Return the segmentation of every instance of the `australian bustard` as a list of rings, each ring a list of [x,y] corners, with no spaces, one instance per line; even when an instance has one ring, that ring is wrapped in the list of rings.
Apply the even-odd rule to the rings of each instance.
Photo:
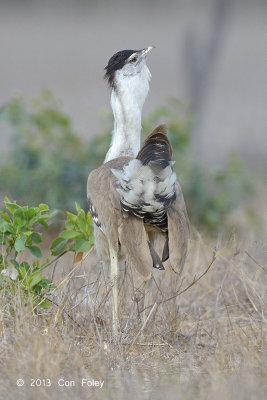
[[[162,125],[156,128],[148,137],[140,151],[141,116],[142,108],[149,89],[149,83],[151,75],[146,64],[146,56],[153,47],[148,47],[141,50],[127,50],[121,51],[112,56],[106,67],[106,77],[111,88],[111,105],[114,116],[114,128],[111,145],[108,151],[103,165],[89,174],[87,186],[87,196],[90,210],[94,223],[95,246],[99,258],[103,260],[110,260],[111,276],[113,283],[113,330],[117,333],[118,315],[118,259],[120,255],[124,255],[128,264],[141,274],[146,281],[151,282],[152,267],[164,269],[163,262],[169,258],[173,270],[180,272],[183,267],[187,253],[189,234],[189,226],[187,214],[182,192],[172,167],[171,155],[172,151],[167,135],[166,127]],[[153,246],[155,234],[164,235],[165,243],[162,256],[159,256]]]

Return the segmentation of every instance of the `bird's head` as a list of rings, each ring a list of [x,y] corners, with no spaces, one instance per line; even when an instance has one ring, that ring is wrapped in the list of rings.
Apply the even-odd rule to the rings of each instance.
[[[112,89],[117,90],[126,86],[131,87],[134,91],[136,85],[145,84],[148,88],[148,85],[151,75],[149,70],[146,64],[146,57],[148,53],[152,50],[154,46],[150,46],[140,50],[123,50],[116,53],[111,57],[105,69],[105,77],[108,81],[109,84]]]

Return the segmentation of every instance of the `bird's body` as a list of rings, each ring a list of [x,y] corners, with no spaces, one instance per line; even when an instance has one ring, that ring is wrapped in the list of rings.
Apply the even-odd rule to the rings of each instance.
[[[165,145],[169,146],[165,126],[158,126],[147,140],[136,158],[123,156],[114,159],[104,164],[89,175],[87,193],[90,211],[96,226],[95,232],[97,253],[103,261],[109,259],[109,241],[119,256],[124,255],[129,263],[146,279],[150,278],[153,266],[159,269],[163,269],[162,262],[169,258],[173,269],[181,273],[187,251],[188,228],[188,220],[182,192],[172,168],[168,153],[167,159],[163,159],[164,145],[158,140],[159,136],[166,139]],[[166,243],[164,255],[158,256],[153,246],[153,240],[156,233],[164,237]],[[161,146],[161,150],[155,157],[155,152],[147,149],[151,146]],[[173,215],[178,228],[173,227]],[[157,143],[152,144],[156,135]],[[93,184],[97,181],[97,187]],[[97,203],[97,209],[93,205]]]
[[[90,209],[95,225],[95,246],[100,259],[105,260],[109,259],[111,266],[111,277],[114,281],[113,290],[113,328],[117,331],[118,259],[121,255],[126,256],[126,261],[148,281],[151,276],[152,268],[164,269],[163,262],[169,258],[172,268],[177,272],[182,270],[187,252],[189,233],[189,225],[183,196],[172,167],[171,157],[172,153],[171,146],[167,137],[167,131],[164,125],[157,127],[148,137],[140,151],[141,112],[149,87],[150,73],[145,62],[145,56],[152,47],[138,51],[128,50],[117,53],[111,58],[106,69],[106,76],[112,88],[111,103],[114,115],[114,131],[111,146],[106,156],[104,164],[89,175],[87,186],[87,195]],[[154,247],[155,234],[164,236],[165,242],[163,254],[159,255]]]

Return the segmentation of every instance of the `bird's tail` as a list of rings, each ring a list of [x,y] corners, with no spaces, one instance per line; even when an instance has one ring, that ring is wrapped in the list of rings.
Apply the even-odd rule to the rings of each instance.
[[[136,158],[141,161],[142,165],[150,165],[156,163],[161,169],[165,168],[170,165],[172,154],[172,148],[167,136],[167,129],[166,125],[160,125],[148,136],[143,145]]]

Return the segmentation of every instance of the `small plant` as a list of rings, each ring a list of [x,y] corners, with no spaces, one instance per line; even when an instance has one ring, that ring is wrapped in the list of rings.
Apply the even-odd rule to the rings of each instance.
[[[94,242],[93,233],[93,225],[91,216],[88,211],[87,215],[77,202],[76,207],[77,214],[67,212],[67,217],[65,223],[65,228],[53,242],[51,246],[51,252],[52,256],[58,256],[55,260],[46,259],[41,265],[38,259],[42,257],[42,252],[39,246],[42,242],[42,234],[36,230],[39,224],[48,229],[47,221],[50,216],[49,207],[45,204],[41,204],[37,207],[19,206],[16,201],[12,202],[6,197],[4,202],[6,210],[0,211],[0,233],[1,237],[0,242],[1,249],[0,258],[0,289],[10,293],[15,291],[16,284],[18,283],[24,294],[25,299],[30,298],[34,302],[44,308],[48,308],[51,302],[43,296],[47,290],[56,289],[56,287],[50,280],[45,278],[41,271],[56,260],[60,256],[68,251],[72,251],[80,255],[90,249]],[[19,256],[22,252],[27,258],[27,250],[35,257],[31,265],[27,260],[18,261]],[[10,277],[10,267],[11,263],[16,268],[16,277]]]
[[[51,249],[52,255],[57,256],[62,254],[66,251],[73,251],[77,253],[83,253],[89,251],[94,242],[93,231],[93,227],[92,218],[89,212],[86,214],[84,210],[80,207],[78,203],[75,203],[77,215],[66,211],[67,217],[65,224],[65,228],[53,242],[50,249]]]
[[[4,290],[8,281],[11,285],[13,291],[14,289],[14,284],[19,283],[26,297],[30,297],[33,301],[37,300],[39,305],[45,309],[50,305],[49,301],[44,299],[40,301],[39,296],[46,290],[50,290],[56,287],[48,279],[47,280],[39,270],[45,263],[40,265],[38,259],[42,257],[42,252],[39,246],[42,241],[42,234],[35,229],[40,225],[48,229],[47,220],[50,215],[49,207],[45,204],[41,204],[37,207],[19,206],[16,201],[12,202],[6,197],[4,202],[6,210],[0,212],[0,244],[1,248],[0,257],[0,288]],[[31,266],[28,261],[18,261],[18,254],[28,250],[35,258]],[[12,280],[9,276],[8,272],[11,263],[17,271],[17,277]]]

